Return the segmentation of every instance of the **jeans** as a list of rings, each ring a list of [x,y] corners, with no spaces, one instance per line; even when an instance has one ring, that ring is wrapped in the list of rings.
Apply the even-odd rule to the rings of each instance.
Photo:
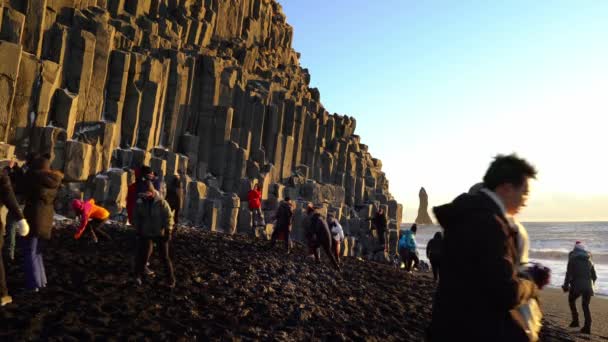
[[[47,285],[47,280],[43,262],[42,249],[39,238],[35,237],[28,237],[19,239],[24,255],[23,261],[26,285],[27,290],[32,290],[44,287]]]

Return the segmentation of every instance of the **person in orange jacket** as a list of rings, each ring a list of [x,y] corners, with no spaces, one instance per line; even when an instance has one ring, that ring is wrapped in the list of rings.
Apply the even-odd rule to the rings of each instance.
[[[74,237],[75,239],[79,239],[87,229],[91,232],[94,242],[98,244],[97,232],[106,238],[106,239],[111,240],[111,238],[108,234],[101,230],[101,227],[106,223],[109,218],[110,214],[106,209],[100,206],[96,205],[94,199],[90,199],[86,201],[75,199],[72,202],[72,206],[77,215],[80,216],[80,224]]]

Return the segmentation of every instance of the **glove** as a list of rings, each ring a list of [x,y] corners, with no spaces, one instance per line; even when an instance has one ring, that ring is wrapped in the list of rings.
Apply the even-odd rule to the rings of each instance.
[[[27,219],[21,219],[15,223],[17,233],[21,236],[25,236],[29,234],[30,229],[29,225],[26,220]]]

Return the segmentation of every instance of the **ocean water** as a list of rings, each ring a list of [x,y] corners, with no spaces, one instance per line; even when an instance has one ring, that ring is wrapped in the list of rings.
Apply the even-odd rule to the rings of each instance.
[[[530,238],[530,252],[529,257],[531,262],[538,262],[548,267],[552,270],[550,286],[559,288],[563,283],[567,266],[568,254],[573,248],[576,241],[581,241],[591,253],[598,279],[596,283],[596,294],[608,296],[608,222],[524,222],[523,224],[528,231]],[[419,227],[416,238],[419,246],[420,257],[426,261],[426,245],[436,232],[442,229],[437,225],[424,225]],[[403,224],[402,228],[410,229],[411,224]]]

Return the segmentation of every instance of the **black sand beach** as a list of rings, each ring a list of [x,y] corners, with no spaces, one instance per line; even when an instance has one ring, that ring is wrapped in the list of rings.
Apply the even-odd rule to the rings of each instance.
[[[114,240],[92,245],[86,235],[80,242],[72,239],[73,230],[64,228],[58,229],[46,247],[45,260],[49,286],[38,293],[27,293],[22,289],[23,275],[16,261],[8,264],[9,284],[14,303],[0,309],[0,340],[92,340],[109,338],[119,340],[196,340],[200,339],[289,340],[370,340],[421,341],[431,316],[431,302],[434,286],[427,274],[410,275],[396,271],[390,266],[349,258],[345,260],[342,272],[334,271],[327,262],[319,266],[303,256],[303,249],[298,246],[292,255],[286,257],[282,249],[269,251],[265,242],[238,235],[230,236],[186,228],[181,229],[173,243],[173,255],[179,284],[172,290],[164,286],[163,269],[154,255],[151,266],[158,274],[138,287],[130,276],[134,231],[114,225],[109,231]],[[572,341],[574,336],[558,326],[564,326],[557,307],[550,306],[543,341]],[[605,340],[594,332],[593,340]],[[593,329],[601,324],[599,315]]]

